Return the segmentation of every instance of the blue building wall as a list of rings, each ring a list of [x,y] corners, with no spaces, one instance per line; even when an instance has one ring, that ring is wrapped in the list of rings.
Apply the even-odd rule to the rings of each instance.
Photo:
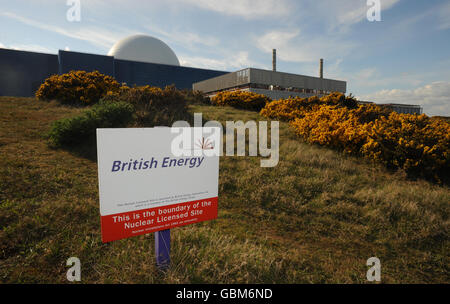
[[[148,85],[162,87],[173,84],[180,89],[192,89],[192,84],[196,82],[222,75],[227,73],[227,72],[194,68],[168,65],[121,60],[114,60],[115,79],[121,83],[125,82],[128,86],[137,85]]]
[[[110,76],[114,76],[114,57],[101,55],[83,53],[59,50],[58,56],[59,62],[59,74],[67,73],[73,70],[81,70],[89,72],[96,70],[102,73]]]
[[[58,55],[46,54],[5,49],[0,49],[0,96],[32,96],[46,78],[54,74],[62,74],[74,70],[81,70],[90,71],[97,70],[102,73],[115,77],[119,83],[126,83],[130,86],[135,85],[149,85],[162,87],[173,84],[180,89],[191,89],[193,83],[222,75],[229,72],[176,66],[121,60],[117,60],[110,56],[64,51],[60,50]]]
[[[54,74],[58,74],[58,56],[56,55],[46,54],[5,49],[0,49],[0,96],[33,96],[40,85],[45,79]]]

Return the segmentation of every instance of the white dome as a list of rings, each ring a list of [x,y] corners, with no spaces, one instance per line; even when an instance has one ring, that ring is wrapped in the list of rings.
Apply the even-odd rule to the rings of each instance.
[[[145,62],[179,66],[180,64],[176,55],[169,46],[159,39],[145,35],[132,35],[117,42],[110,50],[108,54],[109,56],[113,56],[117,59]]]

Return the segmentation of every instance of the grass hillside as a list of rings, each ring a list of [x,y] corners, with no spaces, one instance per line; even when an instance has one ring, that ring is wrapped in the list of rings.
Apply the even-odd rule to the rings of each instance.
[[[67,259],[74,256],[81,259],[82,283],[366,283],[367,258],[375,256],[381,260],[382,283],[449,283],[449,217],[450,188],[420,180],[412,181],[399,174],[392,174],[382,167],[326,149],[300,142],[286,123],[280,123],[280,162],[276,168],[261,168],[257,157],[220,157],[219,213],[218,220],[172,229],[172,266],[167,274],[160,273],[155,266],[153,234],[126,239],[106,244],[101,243],[98,195],[97,164],[92,158],[81,157],[79,153],[48,148],[44,136],[53,120],[78,114],[81,109],[24,98],[0,98],[0,283],[66,283]],[[190,106],[190,111],[203,113],[204,120],[266,120],[257,113],[225,107],[197,106]]]

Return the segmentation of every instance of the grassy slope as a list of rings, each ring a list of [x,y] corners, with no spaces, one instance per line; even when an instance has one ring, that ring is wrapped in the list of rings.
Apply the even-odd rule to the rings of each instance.
[[[48,148],[42,136],[52,120],[76,114],[79,110],[35,101],[31,99],[0,98],[0,282],[46,282],[65,283],[66,261],[71,256],[79,257],[82,264],[82,283],[128,282],[145,283],[211,282],[216,283],[248,282],[257,283],[335,283],[366,282],[366,260],[372,256],[380,257],[382,266],[382,281],[386,283],[449,282],[449,255],[448,224],[450,189],[421,181],[408,181],[398,174],[394,175],[377,166],[373,166],[359,159],[344,157],[338,153],[299,142],[285,123],[281,124],[280,145],[280,162],[276,168],[260,168],[258,157],[222,157],[220,166],[219,215],[218,220],[173,229],[172,269],[164,276],[154,267],[153,234],[101,244],[96,163],[73,153]],[[205,119],[238,120],[262,119],[256,113],[225,108],[193,106],[192,111],[203,113]]]

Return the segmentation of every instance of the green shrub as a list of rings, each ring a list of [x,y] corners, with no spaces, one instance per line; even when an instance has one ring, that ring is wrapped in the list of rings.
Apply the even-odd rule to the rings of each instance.
[[[55,147],[64,146],[71,146],[88,143],[94,143],[95,141],[97,128],[116,128],[125,127],[132,122],[134,110],[133,106],[127,103],[119,102],[113,103],[103,102],[85,111],[78,116],[55,121],[52,125],[48,137],[50,145]]]
[[[118,90],[120,86],[118,82],[113,77],[102,74],[97,71],[90,72],[82,71],[70,71],[69,73],[58,75],[53,75],[46,79],[44,83],[40,86],[35,95],[37,99],[47,101],[52,100],[56,100],[64,104],[82,106],[92,105],[96,103],[109,92],[113,92]]]
[[[209,97],[206,96],[200,91],[185,89],[180,91],[183,94],[187,104],[194,104],[207,105],[211,105],[211,101]]]
[[[190,121],[190,115],[188,112],[186,100],[184,94],[173,86],[167,86],[163,89],[157,87],[144,86],[140,87],[121,87],[118,92],[109,92],[103,99],[104,101],[115,102],[119,101],[131,104],[135,109],[135,119],[134,126],[143,127],[164,126],[171,126],[175,121],[182,120]]]

